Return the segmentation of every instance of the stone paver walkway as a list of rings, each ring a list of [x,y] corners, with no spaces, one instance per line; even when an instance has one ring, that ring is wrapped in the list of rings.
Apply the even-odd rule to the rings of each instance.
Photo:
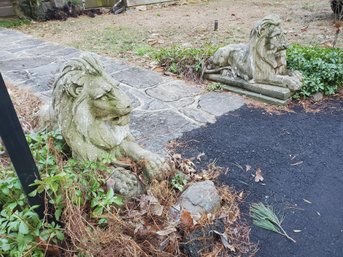
[[[217,117],[241,107],[245,103],[241,97],[226,93],[207,92],[187,84],[183,81],[166,77],[158,73],[131,66],[116,60],[107,57],[99,56],[107,72],[116,80],[121,82],[121,87],[131,98],[134,109],[132,114],[131,129],[138,142],[153,151],[162,152],[168,141],[180,137],[182,133],[199,127],[208,123],[214,123]],[[51,96],[53,82],[55,77],[65,62],[71,58],[80,56],[83,51],[40,40],[16,31],[0,28],[0,71],[6,80],[12,81],[15,85],[28,87],[44,100],[48,100]]]

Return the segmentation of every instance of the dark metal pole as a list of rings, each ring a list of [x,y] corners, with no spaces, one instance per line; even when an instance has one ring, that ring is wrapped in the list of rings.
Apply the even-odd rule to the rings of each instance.
[[[33,191],[36,187],[30,186],[36,179],[40,179],[37,167],[32,156],[23,131],[8,92],[1,74],[0,72],[0,135],[7,150],[25,193],[28,199],[30,206],[39,205],[39,207],[35,210],[41,219],[44,217],[44,196],[38,194],[34,197],[30,197],[28,194]]]

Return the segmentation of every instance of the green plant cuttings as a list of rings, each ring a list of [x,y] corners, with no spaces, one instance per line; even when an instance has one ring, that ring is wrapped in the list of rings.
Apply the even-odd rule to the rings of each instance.
[[[331,95],[337,92],[338,88],[343,86],[343,51],[338,48],[331,48],[311,47],[296,45],[292,45],[287,51],[287,59],[288,67],[292,70],[298,70],[304,75],[304,84],[300,91],[294,95],[294,98],[307,97],[318,92],[322,92],[326,95]]]
[[[250,214],[253,219],[253,224],[264,229],[272,231],[281,235],[284,236],[290,240],[295,243],[296,241],[287,234],[281,225],[283,221],[284,217],[278,218],[278,217],[275,213],[272,207],[268,206],[266,206],[262,203],[255,203],[251,205],[250,210]]]

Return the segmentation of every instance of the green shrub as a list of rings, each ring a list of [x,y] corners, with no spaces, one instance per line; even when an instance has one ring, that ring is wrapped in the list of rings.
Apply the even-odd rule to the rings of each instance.
[[[152,58],[158,61],[159,65],[163,67],[168,71],[182,76],[191,80],[198,80],[201,74],[203,62],[208,58],[214,54],[218,47],[208,46],[201,48],[187,48],[174,46],[169,48],[163,48],[159,50],[152,53]]]
[[[70,158],[70,154],[61,134],[57,131],[32,134],[26,137],[42,177],[34,183],[38,187],[30,194],[33,195],[45,191],[48,196],[49,201],[53,206],[53,214],[56,221],[63,224],[62,214],[67,204],[71,204],[79,209],[82,214],[94,224],[103,226],[107,221],[102,215],[114,211],[115,207],[123,203],[121,197],[114,195],[113,190],[106,190],[106,179],[111,171],[111,159],[109,155],[99,162],[81,162]],[[45,220],[40,220],[38,216],[34,211],[35,206],[29,207],[19,181],[12,167],[0,166],[0,236],[0,256],[44,256],[45,249],[37,244],[37,241],[49,242],[55,245],[68,238],[61,226],[53,222],[48,224]]]
[[[343,53],[342,49],[332,48],[310,47],[297,45],[292,45],[287,51],[287,59],[288,67],[292,70],[298,70],[304,75],[304,84],[300,91],[293,96],[296,98],[303,97],[307,97],[318,92],[322,92],[326,95],[331,95],[335,93],[340,86],[343,86]]]

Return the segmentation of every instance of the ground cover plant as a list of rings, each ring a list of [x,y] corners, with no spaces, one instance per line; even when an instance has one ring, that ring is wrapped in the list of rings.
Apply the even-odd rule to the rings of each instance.
[[[318,92],[322,92],[326,95],[331,95],[337,92],[338,88],[343,86],[343,51],[338,48],[328,48],[294,45],[287,50],[287,57],[288,67],[294,70],[298,70],[303,74],[304,78],[303,86],[299,92],[295,94],[295,98],[303,97],[307,97]]]
[[[175,203],[179,194],[180,186],[186,186],[186,179],[180,180],[180,173],[171,172],[163,181],[153,181],[153,185],[148,193],[138,198],[124,202],[122,197],[114,194],[112,190],[106,188],[106,180],[110,174],[112,166],[112,159],[108,157],[97,163],[76,161],[70,157],[69,153],[61,134],[57,131],[30,134],[27,139],[41,174],[41,180],[36,182],[37,189],[30,194],[46,192],[47,199],[52,206],[51,217],[47,216],[45,220],[40,220],[32,207],[28,206],[17,177],[6,159],[1,158],[0,189],[0,203],[1,207],[0,218],[0,254],[8,256],[40,256],[64,254],[64,256],[104,256],[123,256],[182,256],[188,243],[185,239],[193,231],[209,225],[220,219],[224,223],[223,232],[229,246],[221,243],[223,239],[206,234],[211,243],[205,252],[225,252],[252,253],[256,251],[256,247],[250,243],[248,238],[249,228],[239,221],[240,214],[238,204],[242,199],[242,194],[236,193],[227,187],[220,189],[223,203],[223,207],[219,212],[209,216],[205,215],[196,223],[188,213],[179,222],[170,222],[169,212],[171,205]],[[198,174],[196,180],[208,179],[211,175],[220,173],[219,168],[212,167],[210,172]],[[177,158],[173,162],[175,172],[185,166],[185,162]],[[56,222],[47,223],[52,217]]]

